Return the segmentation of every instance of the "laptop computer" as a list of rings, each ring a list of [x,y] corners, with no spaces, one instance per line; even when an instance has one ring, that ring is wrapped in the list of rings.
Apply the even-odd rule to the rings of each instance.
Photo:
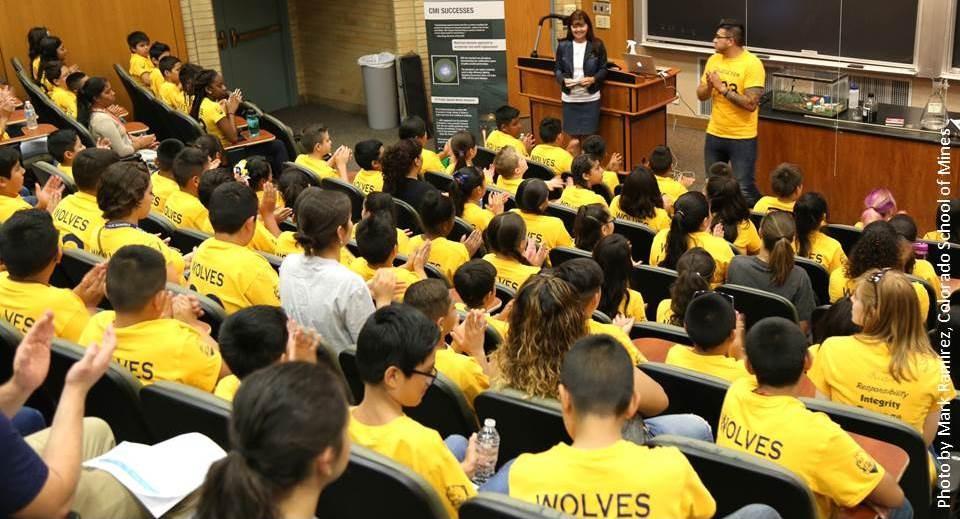
[[[652,57],[648,55],[640,55],[627,53],[623,53],[623,58],[627,66],[627,71],[635,74],[642,75],[654,76],[658,75],[658,70]]]

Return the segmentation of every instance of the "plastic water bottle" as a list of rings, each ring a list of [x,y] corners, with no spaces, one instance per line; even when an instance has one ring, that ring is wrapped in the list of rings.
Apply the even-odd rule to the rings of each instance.
[[[484,420],[484,424],[478,435],[477,442],[477,450],[478,458],[474,475],[473,482],[479,486],[483,484],[494,475],[498,458],[500,438],[498,433],[495,427],[496,423],[494,419],[488,418]]]
[[[35,130],[38,126],[38,122],[37,115],[33,106],[29,100],[24,103],[24,113],[26,124],[26,128],[30,130]]]

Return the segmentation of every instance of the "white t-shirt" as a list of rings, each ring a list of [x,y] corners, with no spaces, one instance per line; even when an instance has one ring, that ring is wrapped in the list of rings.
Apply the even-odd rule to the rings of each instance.
[[[280,267],[279,286],[281,305],[288,315],[302,326],[314,328],[321,336],[326,344],[338,351],[355,344],[362,326],[375,309],[370,293],[364,281],[360,276],[336,261],[317,257],[308,257],[302,254],[291,254],[286,257]]]
[[[583,103],[596,101],[600,99],[600,94],[599,90],[592,94],[588,93],[585,87],[576,86],[571,88],[569,94],[565,93],[561,94],[562,102]],[[573,49],[573,70],[572,79],[579,80],[584,78],[583,65],[584,64],[587,41],[580,43],[572,41]]]

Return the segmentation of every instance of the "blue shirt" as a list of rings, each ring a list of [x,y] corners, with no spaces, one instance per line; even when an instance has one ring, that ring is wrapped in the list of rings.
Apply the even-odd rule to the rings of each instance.
[[[25,507],[38,495],[48,476],[48,468],[38,454],[29,446],[12,426],[10,420],[0,412],[0,472],[0,504],[0,517],[6,517]]]

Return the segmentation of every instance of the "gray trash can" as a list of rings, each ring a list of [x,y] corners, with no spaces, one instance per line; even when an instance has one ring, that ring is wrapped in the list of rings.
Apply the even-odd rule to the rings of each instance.
[[[359,58],[358,63],[361,67],[368,118],[368,124],[371,129],[383,130],[397,127],[399,122],[399,116],[398,95],[396,77],[396,59],[394,54],[387,52],[376,54],[366,55]]]

